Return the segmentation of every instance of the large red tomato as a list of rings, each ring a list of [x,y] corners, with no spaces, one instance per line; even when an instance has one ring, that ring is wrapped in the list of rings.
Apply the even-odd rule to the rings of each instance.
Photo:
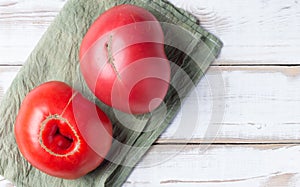
[[[168,90],[170,78],[170,64],[165,54],[164,47],[164,35],[160,24],[152,14],[143,8],[132,5],[121,5],[112,8],[100,15],[94,23],[90,27],[82,41],[79,54],[81,71],[88,86],[101,101],[112,107],[128,113],[139,114],[150,112],[159,106],[163,100]]]
[[[79,93],[64,83],[55,81],[51,81],[43,84],[31,91],[25,98],[18,113],[15,125],[15,135],[17,144],[22,154],[33,166],[50,175],[62,178],[70,179],[74,179],[82,176],[94,169],[103,161],[111,146],[112,138],[112,126],[110,121],[106,115],[91,102],[86,99]],[[87,141],[92,144],[98,146],[94,149],[91,148]]]

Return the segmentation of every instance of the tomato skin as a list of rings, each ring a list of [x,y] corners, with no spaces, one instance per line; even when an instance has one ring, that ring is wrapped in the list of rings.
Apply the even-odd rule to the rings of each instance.
[[[19,149],[22,154],[33,166],[46,173],[53,176],[68,179],[75,179],[80,177],[95,169],[103,161],[111,146],[112,138],[112,126],[110,121],[106,115],[91,102],[86,99],[79,93],[63,82],[53,81],[42,84],[35,88],[27,95],[23,101],[16,119],[14,130],[17,144]],[[89,125],[88,121],[94,121],[100,122],[96,126],[106,132],[101,132],[102,136],[98,139],[99,147],[102,151],[101,155],[98,154],[90,147],[82,133],[82,129],[87,129]],[[95,136],[95,131],[91,136]]]
[[[169,87],[170,77],[170,64],[166,56],[164,49],[164,35],[160,24],[152,14],[143,8],[127,4],[117,6],[112,8],[100,15],[94,23],[90,27],[82,41],[79,54],[81,72],[89,88],[96,96],[99,99],[106,104],[121,111],[134,114],[141,114],[151,112],[160,105],[164,98]]]

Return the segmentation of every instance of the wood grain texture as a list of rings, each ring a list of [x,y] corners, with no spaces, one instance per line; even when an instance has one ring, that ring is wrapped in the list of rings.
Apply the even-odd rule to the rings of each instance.
[[[212,145],[208,146],[198,145],[188,145],[184,147],[176,145],[156,145],[152,146],[146,155],[136,167],[123,186],[128,187],[179,186],[216,187],[295,187],[300,185],[300,167],[298,163],[300,162],[300,146],[292,144],[290,145],[286,144],[282,145],[241,145],[237,146],[225,145]],[[7,181],[0,181],[0,187],[6,187]]]
[[[244,0],[246,1],[234,0],[227,1],[221,0],[184,0],[171,0],[174,4],[191,12],[198,17],[202,25],[210,31],[214,33],[221,38],[225,45],[223,49],[220,57],[215,64],[299,64],[300,62],[300,34],[300,3],[296,0],[288,0],[284,1],[278,0],[267,1],[259,0]]]
[[[218,36],[224,43],[224,47],[220,56],[196,88],[197,94],[192,95],[185,101],[181,112],[167,130],[161,136],[130,176],[124,186],[170,186],[241,187],[273,187],[300,186],[299,160],[300,148],[300,66],[300,21],[300,2],[296,0],[246,0],[242,1],[238,0],[169,0],[176,5],[189,11],[199,18],[201,25]],[[20,67],[11,65],[22,65],[25,60],[65,3],[65,0],[1,0],[0,5],[0,101]],[[13,186],[0,176],[0,187]],[[185,114],[196,116],[202,123],[184,118]],[[223,120],[210,121],[213,114]],[[277,66],[278,64],[287,66]]]
[[[17,74],[20,68],[21,67],[14,67],[10,66],[6,67],[0,66],[0,103],[2,99],[4,94],[9,87],[11,83]]]
[[[168,129],[163,133],[157,143],[208,143],[212,142],[219,143],[257,143],[300,142],[300,117],[299,113],[300,109],[300,67],[245,67],[211,67],[194,91],[184,102],[182,109]],[[0,67],[0,101],[20,67],[11,67]]]
[[[57,0],[53,0],[49,1],[45,0],[5,0],[0,2],[0,52],[1,56],[0,60],[0,64],[23,64],[41,37],[46,30],[49,26],[62,7],[66,1]]]
[[[224,43],[224,47],[220,56],[214,64],[218,65],[243,64],[300,64],[300,34],[300,21],[300,5],[298,1],[292,0],[283,1],[279,0],[266,1],[258,0],[247,0],[243,1],[237,0],[226,1],[220,0],[213,0],[209,1],[205,0],[171,0],[176,6],[184,8],[192,13],[200,19],[201,25],[221,38]],[[0,64],[22,64],[30,53],[37,42],[65,3],[65,1],[57,0],[48,1],[42,0],[22,0],[9,1],[7,0],[0,3],[0,52],[2,56],[0,59]]]
[[[191,145],[187,146],[183,149],[175,145],[157,145],[152,147],[148,153],[138,165],[133,172],[127,181],[124,186],[178,186],[229,187],[275,187],[300,186],[299,173],[300,170],[299,165],[300,149],[299,145],[243,145],[238,146],[212,145],[204,148],[200,145]]]

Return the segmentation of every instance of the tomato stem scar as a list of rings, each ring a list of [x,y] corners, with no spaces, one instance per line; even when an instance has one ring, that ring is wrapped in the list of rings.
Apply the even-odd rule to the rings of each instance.
[[[112,35],[110,35],[109,39],[105,46],[107,51],[108,61],[109,64],[111,65],[119,80],[121,80],[121,77],[114,63],[115,59],[113,58],[112,45]]]

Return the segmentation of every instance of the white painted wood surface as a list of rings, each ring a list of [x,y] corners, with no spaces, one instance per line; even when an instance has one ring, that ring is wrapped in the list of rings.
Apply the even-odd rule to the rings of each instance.
[[[192,12],[200,19],[202,25],[221,38],[225,45],[221,55],[215,64],[300,64],[300,20],[300,5],[298,0],[267,0],[269,1],[261,0],[209,0],[170,0],[176,5]]]
[[[226,0],[170,0],[176,5],[188,10],[194,14],[200,19],[203,26],[215,34],[224,41],[225,46],[220,57],[214,64],[300,64],[300,5],[297,0],[273,0],[269,1],[257,0]],[[0,64],[22,64],[26,59],[31,50],[45,31],[66,1],[54,0],[49,1],[45,0],[6,0],[2,0],[0,6],[0,49],[1,53]]]
[[[192,114],[197,99],[192,95],[185,101],[182,111],[162,136],[158,140],[128,179],[124,186],[220,186],[271,187],[275,186],[286,187],[300,186],[300,66],[300,1],[296,0],[243,0],[169,0],[176,5],[190,11],[200,19],[202,26],[220,37],[224,43],[224,47],[220,56],[197,87],[199,96],[198,113],[194,113],[202,123],[190,123],[187,118],[179,123],[181,117],[188,113]],[[19,69],[38,41],[66,2],[62,0],[0,0],[0,101]],[[197,128],[193,131],[192,136],[183,130],[178,130],[178,124],[189,129],[191,125],[196,124]],[[8,186],[8,182],[0,178],[0,187]],[[224,118],[222,120],[210,121],[211,116]]]
[[[300,186],[299,165],[300,149],[299,145],[243,145],[238,146],[224,145],[212,145],[206,148],[206,152],[200,152],[204,149],[198,145],[192,145],[188,146],[180,152],[177,151],[180,149],[177,145],[157,145],[152,147],[151,151],[147,154],[130,176],[124,186],[128,187],[135,186],[184,186],[217,187],[294,187]]]

